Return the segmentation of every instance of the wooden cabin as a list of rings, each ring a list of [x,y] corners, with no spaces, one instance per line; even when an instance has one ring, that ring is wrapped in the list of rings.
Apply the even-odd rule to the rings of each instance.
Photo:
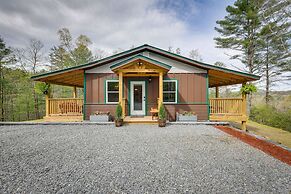
[[[86,64],[38,75],[32,77],[33,80],[54,84],[74,87],[74,97],[69,99],[57,99],[47,96],[46,105],[46,118],[56,118],[56,116],[68,119],[78,119],[88,120],[90,115],[97,111],[110,112],[113,116],[117,104],[120,103],[126,118],[138,116],[140,118],[145,118],[151,115],[151,110],[158,109],[160,103],[164,104],[168,114],[168,120],[175,121],[177,112],[182,112],[187,111],[196,113],[199,121],[206,121],[210,120],[221,121],[233,120],[242,122],[244,127],[247,120],[246,109],[246,100],[245,96],[238,98],[219,98],[218,87],[237,84],[243,84],[249,81],[259,80],[259,76],[212,65],[197,61],[148,45],[143,45],[109,57]],[[84,100],[76,97],[76,87],[84,88]],[[209,88],[216,88],[216,98],[209,98]]]

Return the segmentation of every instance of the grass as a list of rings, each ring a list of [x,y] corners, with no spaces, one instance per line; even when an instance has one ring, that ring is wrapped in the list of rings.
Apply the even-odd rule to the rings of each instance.
[[[249,131],[250,132],[263,137],[283,145],[291,149],[291,133],[287,131],[283,130],[279,128],[271,127],[266,125],[260,124],[256,122],[252,121],[248,121],[247,124],[247,128]],[[237,123],[233,124],[237,127],[239,124]]]

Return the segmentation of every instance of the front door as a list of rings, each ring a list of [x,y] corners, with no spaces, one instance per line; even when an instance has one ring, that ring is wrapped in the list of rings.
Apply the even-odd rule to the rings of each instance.
[[[145,115],[145,103],[146,99],[145,94],[145,81],[131,81],[130,84],[130,100],[131,98],[130,107],[130,111],[131,115],[137,115],[135,116],[141,115]]]

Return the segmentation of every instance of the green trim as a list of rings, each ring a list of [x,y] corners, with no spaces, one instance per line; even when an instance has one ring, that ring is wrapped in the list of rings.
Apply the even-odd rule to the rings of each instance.
[[[83,86],[84,84],[83,89],[84,95],[83,93],[84,98],[83,103],[83,120],[87,119],[86,118],[86,106],[85,108],[86,102],[86,76],[85,69],[83,73],[84,73],[84,82]]]
[[[97,63],[101,63],[123,55],[127,54],[131,52],[135,52],[136,51],[145,49],[146,44],[135,48],[115,54],[108,57],[102,58],[104,59],[97,60],[84,64],[78,65],[73,67],[69,67],[64,69],[53,71],[41,74],[32,76],[31,79],[34,79],[49,75],[54,74],[55,74],[71,70],[73,70],[81,68],[87,68],[96,65]]]
[[[163,84],[164,82],[164,81],[171,80],[176,81],[176,102],[164,102],[164,99],[163,102],[165,104],[179,104],[179,95],[178,90],[179,84],[179,80],[175,78],[171,78],[167,77],[165,78],[163,78]]]
[[[110,69],[114,70],[115,69],[129,63],[129,62],[133,61],[137,59],[142,59],[149,62],[154,63],[154,64],[166,69],[168,69],[168,70],[172,68],[172,66],[159,61],[153,59],[142,55],[141,54],[137,54],[139,55],[134,56],[117,63],[110,66]]]
[[[206,97],[207,105],[208,119],[209,121],[210,111],[209,96],[209,81],[208,72],[207,70],[206,79]]]
[[[231,73],[233,73],[245,76],[250,77],[253,79],[260,79],[261,76],[256,75],[238,71],[222,67],[219,67],[205,63],[190,59],[180,55],[166,51],[156,47],[145,44],[138,47],[119,53],[105,58],[100,60],[92,61],[92,62],[64,69],[45,73],[37,75],[31,77],[31,79],[35,79],[43,77],[54,74],[56,74],[72,70],[89,68],[99,64],[130,53],[132,52],[136,52],[140,51],[141,52],[145,50],[147,50],[153,52],[157,52],[157,53],[169,55],[177,59],[181,59],[206,69],[213,69]],[[139,55],[147,58],[149,58],[142,55]]]
[[[115,105],[119,103],[117,102],[110,102],[108,103],[107,100],[107,84],[105,84],[109,81],[114,81],[119,83],[119,79],[113,78],[109,78],[111,79],[105,79],[104,82],[104,104],[112,104],[114,105],[115,103]]]
[[[203,68],[212,69],[221,70],[234,73],[241,74],[246,76],[251,77],[255,79],[260,79],[261,76],[259,76],[252,74],[238,71],[222,67],[220,67],[213,65],[205,63],[188,58],[181,55],[176,54],[159,48],[149,45],[144,45],[150,48],[155,49],[161,52],[163,52],[167,54],[171,55],[177,58],[181,58],[193,63],[193,62],[200,65],[205,66],[207,66]]]
[[[129,83],[136,81],[141,81],[145,82],[145,95],[146,99],[145,104],[145,115],[143,116],[147,116],[147,112],[148,98],[148,87],[147,89],[148,84],[148,80],[136,80],[136,78],[130,78],[126,79],[128,80],[128,115],[131,116],[131,108],[130,110],[131,104],[131,84]]]

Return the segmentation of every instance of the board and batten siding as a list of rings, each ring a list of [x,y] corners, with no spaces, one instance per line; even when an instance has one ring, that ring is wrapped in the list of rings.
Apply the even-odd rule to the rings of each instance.
[[[166,104],[165,106],[167,110],[169,119],[172,121],[176,119],[176,112],[191,111],[197,113],[199,120],[208,120],[207,101],[207,82],[206,73],[178,73],[176,74],[168,74],[164,76],[164,80],[173,79],[178,81],[178,99],[177,104]],[[97,111],[109,112],[114,116],[116,105],[114,104],[106,104],[105,99],[105,81],[107,80],[118,79],[117,75],[113,73],[86,73],[86,96],[85,115],[85,119],[88,120],[90,115]],[[146,81],[146,90],[147,102],[146,107],[147,111],[147,115],[150,115],[150,108],[157,108],[158,88],[159,88],[158,77],[153,77],[151,82],[148,81],[148,77],[129,77],[131,78],[124,77],[124,97],[126,100],[125,114],[129,116],[129,81]]]

